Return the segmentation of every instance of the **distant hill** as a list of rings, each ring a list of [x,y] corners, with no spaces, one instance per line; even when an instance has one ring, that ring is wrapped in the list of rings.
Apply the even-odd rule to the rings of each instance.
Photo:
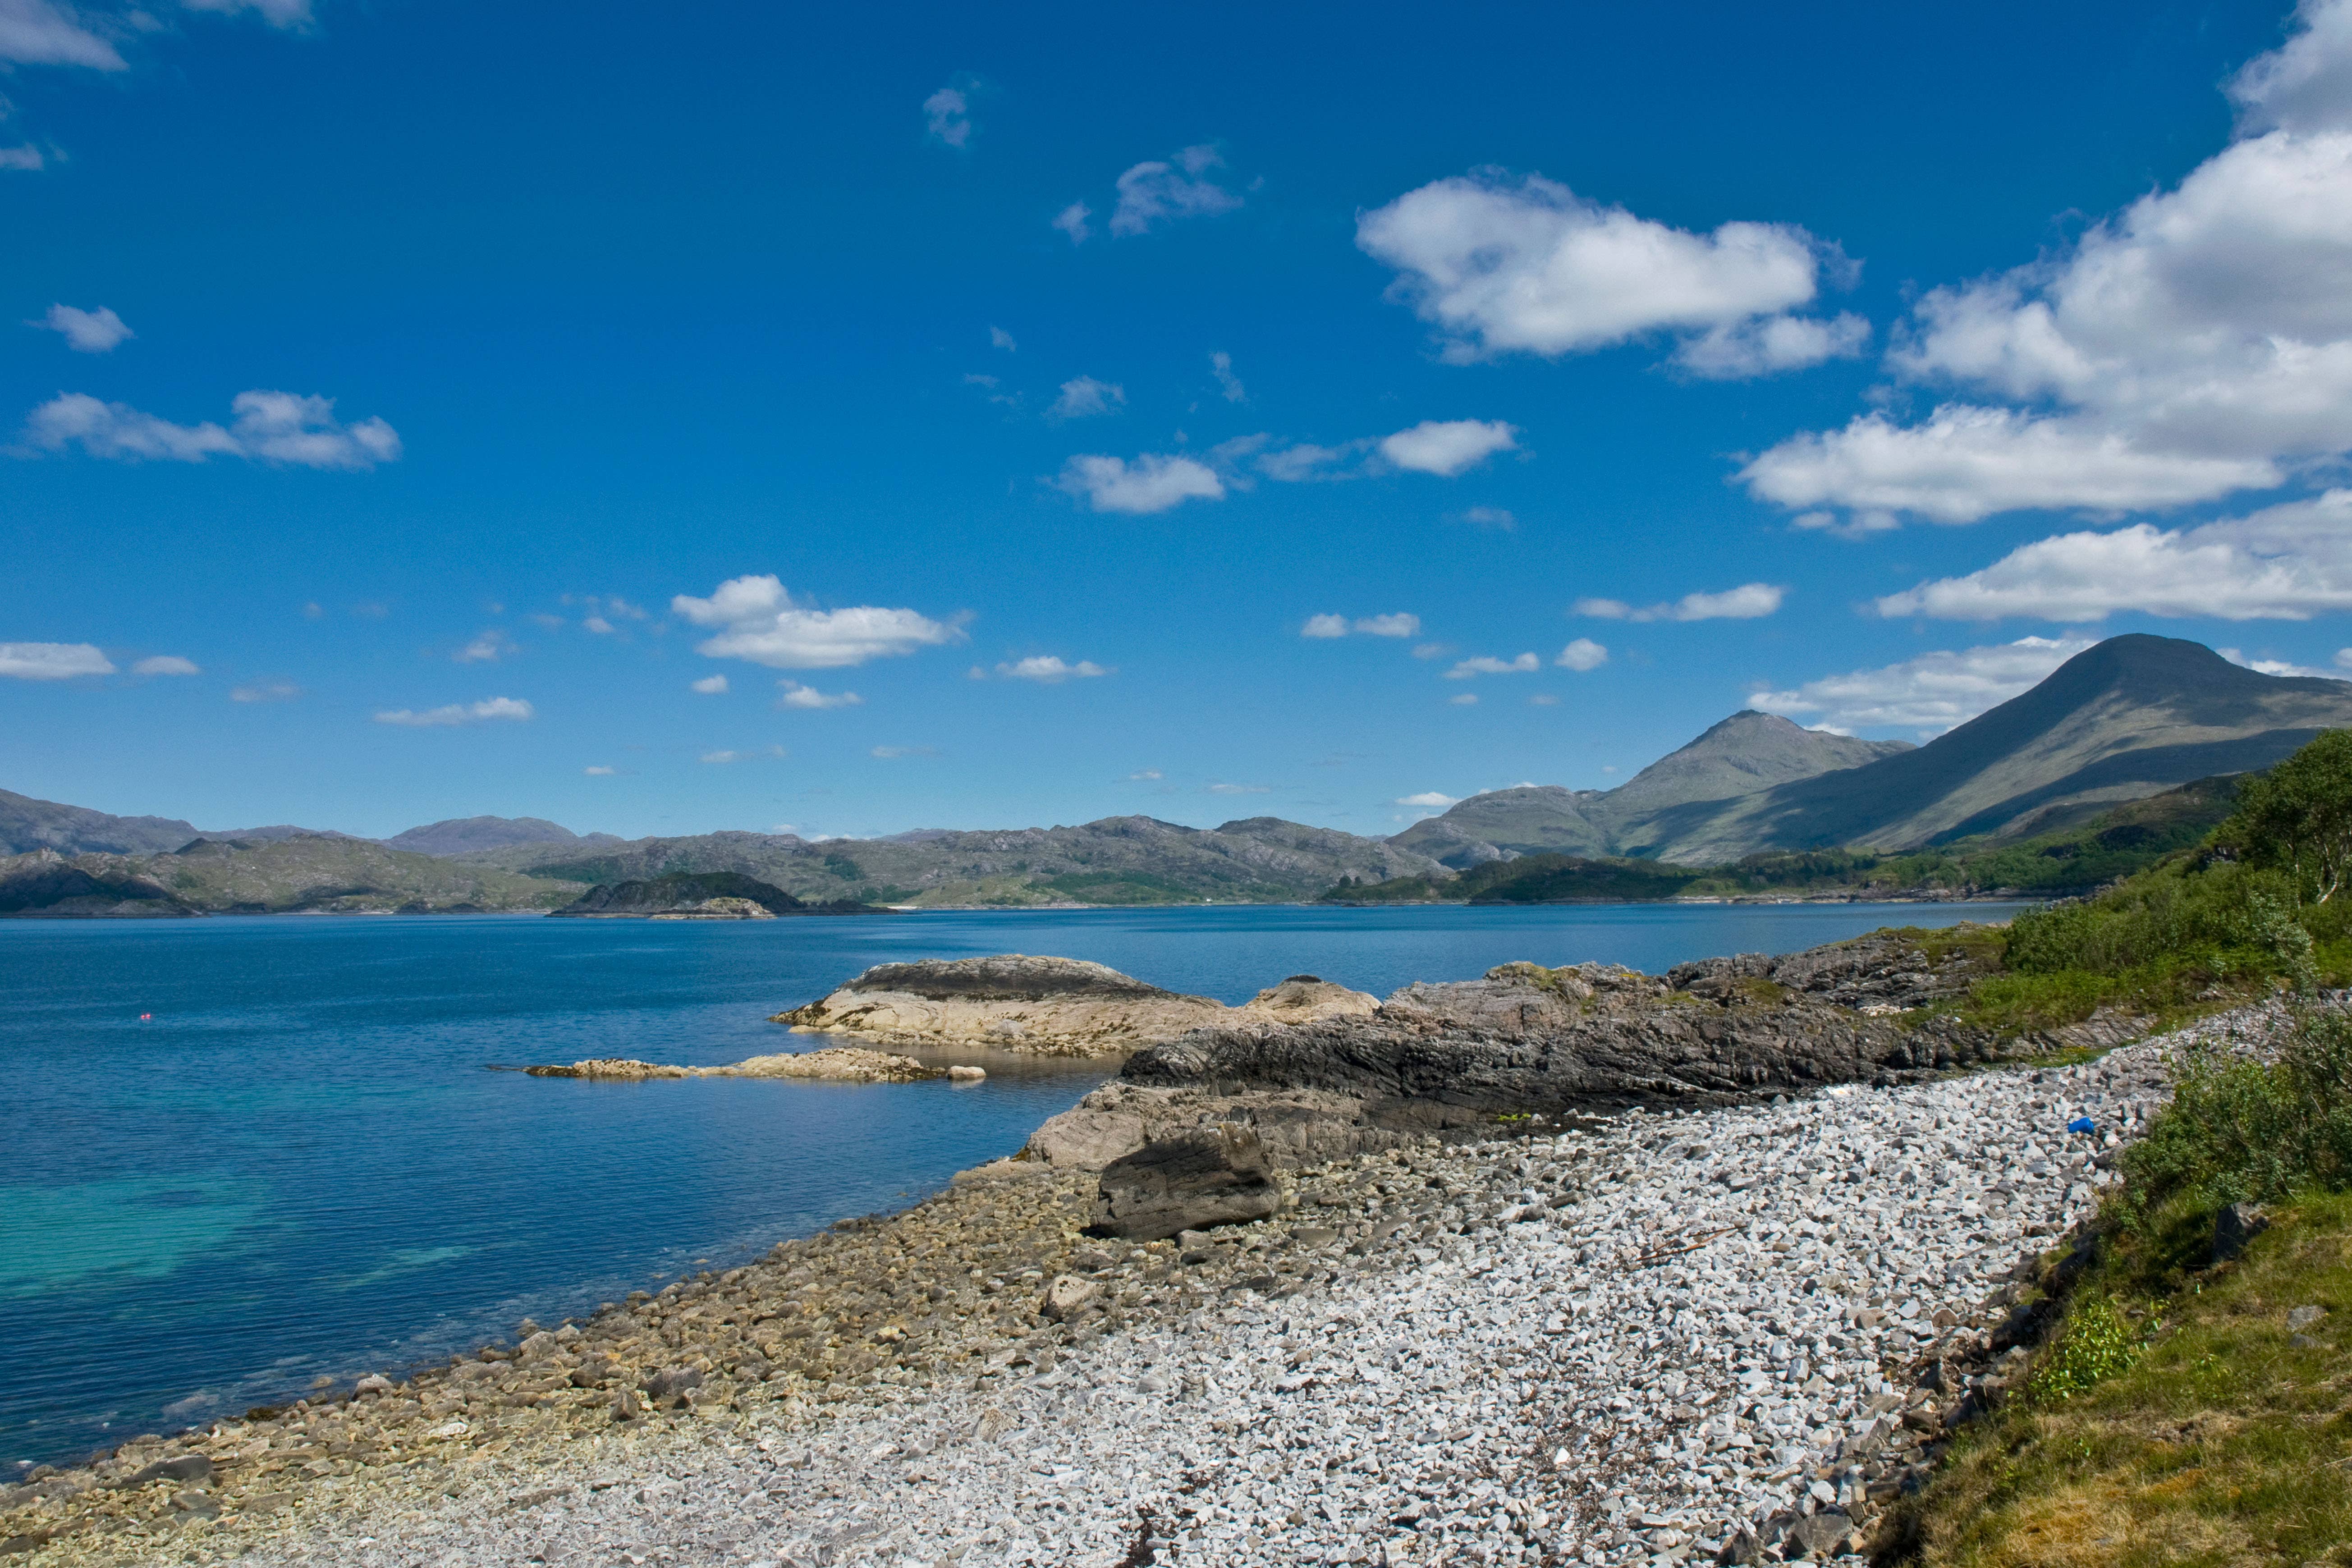
[[[408,829],[383,841],[390,848],[437,857],[451,857],[520,845],[576,846],[623,843],[617,837],[602,833],[581,836],[551,821],[534,817],[511,818],[485,816],[458,819],[448,819]]]
[[[2352,682],[2271,676],[2236,666],[2196,642],[2133,633],[2106,640],[2077,656],[2030,690],[1911,752],[1722,802],[1694,802],[1651,815],[1623,851],[1690,865],[1711,864],[1767,849],[1908,849],[1976,836],[2045,832],[2113,805],[2207,776],[2267,768],[2326,729],[2352,727]]]
[[[1345,876],[1372,881],[1439,871],[1434,860],[1377,839],[1265,817],[1235,820],[1211,830],[1187,827],[1141,816],[1123,816],[1079,826],[993,831],[932,831],[889,839],[810,842],[793,836],[731,832],[614,844],[593,855],[558,857],[525,845],[467,855],[463,862],[591,883],[646,880],[672,872],[732,871],[772,884],[804,900],[1018,907],[1048,903],[1131,904],[1286,901],[1314,899]]]
[[[575,901],[549,911],[555,917],[614,918],[642,917],[692,910],[712,900],[739,900],[755,905],[776,916],[887,912],[846,900],[822,904],[804,901],[768,883],[733,872],[671,873],[651,880],[595,884]]]
[[[50,851],[0,860],[0,912],[17,916],[145,913],[447,912],[547,910],[577,898],[578,886],[397,851],[368,840],[306,835],[278,841],[195,839],[170,853],[139,856],[92,854],[63,858]]]
[[[117,816],[87,808],[40,800],[0,789],[0,854],[20,855],[46,848],[68,856],[89,853],[144,854],[174,849],[198,837],[197,829],[185,821],[151,816]]]
[[[1746,795],[1778,784],[1860,766],[1913,749],[1908,742],[1864,741],[1803,728],[1782,717],[1752,710],[1737,712],[1612,791],[1572,791],[1560,786],[1524,786],[1476,795],[1389,839],[1389,843],[1423,853],[1459,870],[1517,854],[1552,853],[1593,857],[1614,855],[1662,812],[1688,803]]]

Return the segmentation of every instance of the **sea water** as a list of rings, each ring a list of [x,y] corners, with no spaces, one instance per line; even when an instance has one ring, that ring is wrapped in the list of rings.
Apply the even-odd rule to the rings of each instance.
[[[2000,906],[1580,906],[1512,908],[1195,907],[1138,910],[948,912],[741,922],[561,921],[513,916],[220,918],[181,921],[0,921],[0,1482],[16,1468],[289,1398],[322,1378],[341,1380],[505,1339],[526,1314],[548,1323],[700,1268],[727,1267],[845,1216],[904,1206],[964,1168],[1006,1153],[1105,1077],[1105,1065],[991,1060],[985,1083],[876,1085],[728,1079],[618,1083],[534,1079],[493,1068],[610,1056],[705,1066],[827,1043],[766,1021],[874,963],[1013,951],[1092,959],[1162,986],[1238,1003],[1286,976],[1306,973],[1381,994],[1412,980],[1467,979],[1503,961],[1617,962],[1654,973],[1695,956],[1810,947],[1883,925],[2004,918]]]

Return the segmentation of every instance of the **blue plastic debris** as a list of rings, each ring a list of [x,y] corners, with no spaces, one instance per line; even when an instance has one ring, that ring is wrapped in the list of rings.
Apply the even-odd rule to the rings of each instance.
[[[2093,1119],[2086,1117],[2078,1117],[2067,1124],[2066,1131],[2071,1133],[2094,1133],[2096,1130],[2096,1125]]]

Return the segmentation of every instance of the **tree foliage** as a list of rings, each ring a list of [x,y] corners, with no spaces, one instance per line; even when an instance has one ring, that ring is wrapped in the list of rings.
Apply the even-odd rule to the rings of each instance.
[[[2217,842],[2251,864],[2283,870],[2291,880],[2298,902],[2328,903],[2352,878],[2352,731],[2327,731],[2264,774],[2250,778],[2240,788],[2238,808],[2217,834]]]

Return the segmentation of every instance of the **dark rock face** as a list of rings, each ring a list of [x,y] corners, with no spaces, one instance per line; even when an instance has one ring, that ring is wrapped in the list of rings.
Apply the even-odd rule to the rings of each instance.
[[[2223,1207],[2216,1216],[2211,1251],[2212,1261],[2217,1263],[2233,1259],[2242,1255],[2255,1237],[2269,1227],[2269,1221],[2259,1205],[2246,1203],[2233,1203]]]
[[[555,916],[589,917],[643,916],[688,910],[708,900],[719,898],[743,899],[777,914],[867,912],[865,906],[851,904],[811,905],[770,884],[734,872],[678,873],[644,881],[629,881],[593,887],[574,903],[550,912]]]
[[[127,870],[93,871],[70,864],[51,851],[39,851],[0,865],[0,918],[125,918],[192,916],[199,912],[159,883]]]
[[[1781,955],[1748,954],[1705,960],[1676,966],[1664,976],[1670,986],[1705,995],[1720,995],[1730,981],[1759,979],[1846,1007],[1906,1010],[1963,994],[1978,972],[1964,952],[1952,952],[1939,963],[1914,942],[1883,932],[1842,943]]]
[[[843,984],[842,990],[858,992],[899,992],[929,999],[1003,1002],[1037,1002],[1056,997],[1147,998],[1175,996],[1171,993],[1094,963],[1051,957],[1003,954],[950,961],[929,961],[873,966]]]
[[[1225,1126],[1183,1133],[1151,1143],[1104,1167],[1091,1231],[1139,1241],[1163,1240],[1186,1230],[1268,1218],[1279,1209],[1280,1195],[1255,1133],[1247,1128]]]

